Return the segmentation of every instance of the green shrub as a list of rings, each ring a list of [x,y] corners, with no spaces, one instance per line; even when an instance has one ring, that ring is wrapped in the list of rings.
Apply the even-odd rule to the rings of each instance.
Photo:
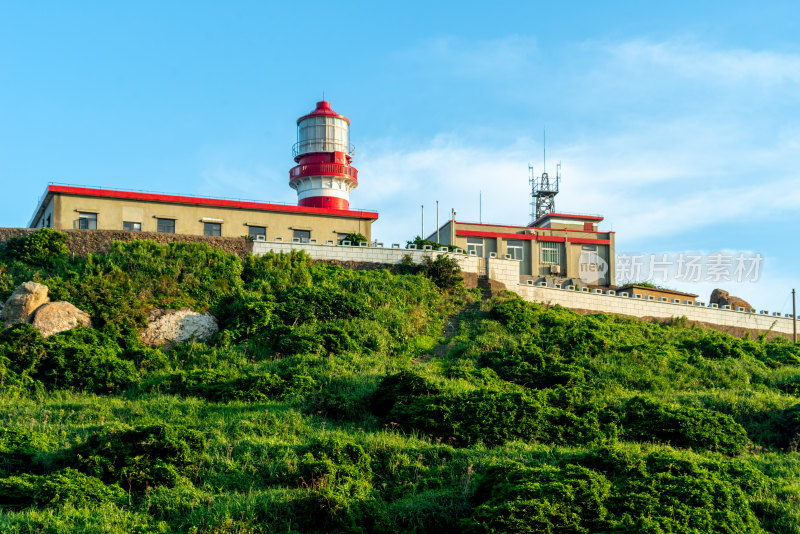
[[[488,352],[481,356],[479,363],[492,369],[505,380],[534,389],[549,388],[558,386],[571,387],[583,385],[586,381],[586,371],[584,367],[575,364],[564,358],[559,358],[550,353],[545,353],[539,346],[532,344],[527,344],[509,349]]]
[[[741,454],[751,445],[744,428],[727,415],[715,411],[684,406],[672,407],[646,398],[641,395],[629,400],[622,409],[621,422],[624,437],[634,440],[643,441],[656,440],[679,447],[716,451],[731,455]]]
[[[11,428],[5,427],[0,427],[0,476],[21,471],[27,471],[32,470],[36,463],[36,458],[40,453],[54,451],[57,447],[57,442],[49,435],[26,428],[15,427]]]
[[[632,454],[616,449],[606,449],[574,457],[563,463],[529,466],[509,461],[489,469],[478,477],[471,500],[474,506],[471,516],[461,522],[465,532],[574,532],[725,532],[742,534],[764,532],[749,505],[747,493],[754,483],[763,487],[763,478],[753,468],[741,470],[742,464],[690,459],[671,452],[656,452],[648,455]]]
[[[7,241],[3,255],[9,259],[14,259],[35,266],[50,267],[57,263],[66,259],[69,252],[67,245],[68,237],[65,233],[49,228],[44,228],[24,236],[11,238]]]
[[[228,332],[231,341],[239,341],[253,336],[270,328],[274,320],[275,298],[271,295],[265,295],[248,291],[247,293],[228,296],[217,306],[215,313],[219,320],[220,329]]]
[[[430,256],[425,257],[422,264],[423,270],[423,274],[433,282],[438,288],[446,290],[450,290],[463,285],[463,278],[460,274],[461,270],[460,266],[455,259],[447,255],[441,254],[435,260],[431,260]]]
[[[341,322],[334,324],[327,324],[281,329],[273,333],[284,331],[286,334],[278,334],[274,349],[283,356],[309,354],[320,354],[324,355],[339,354],[359,348],[357,343],[353,339],[348,331],[346,323]]]
[[[709,359],[740,358],[744,358],[750,355],[761,354],[763,350],[762,345],[748,339],[740,339],[719,332],[714,330],[704,330],[700,336],[696,339],[686,339],[681,342],[679,346],[689,351]]]
[[[20,508],[71,505],[75,507],[94,506],[106,503],[122,504],[126,499],[127,493],[115,485],[107,485],[97,478],[82,473],[73,469],[68,468],[45,476],[25,474],[0,479],[0,507]]]
[[[456,248],[449,245],[445,245],[441,243],[434,241],[424,239],[418,235],[413,240],[407,241],[407,245],[411,245],[413,244],[417,246],[417,249],[423,249],[424,246],[429,245],[431,246],[433,250],[438,250],[442,247],[446,247],[450,250]]]
[[[152,385],[172,393],[200,397],[215,402],[240,401],[259,402],[304,393],[318,389],[318,382],[311,377],[302,375],[294,375],[286,379],[270,372],[242,373],[230,368],[223,369],[205,368],[178,372],[167,376]]]
[[[781,410],[773,420],[774,430],[780,436],[779,441],[776,445],[781,448],[796,451],[800,450],[800,402],[783,410]]]
[[[492,468],[480,478],[475,490],[474,501],[477,506],[469,519],[462,522],[466,532],[558,532],[589,533],[607,530],[608,502],[613,486],[603,474],[578,465],[567,465],[563,467],[542,466],[528,467],[510,462],[501,466]]]
[[[757,356],[767,365],[772,368],[784,366],[795,366],[800,365],[800,345],[793,344],[788,340],[782,337],[777,337],[763,345],[764,349],[763,353],[758,353]]]
[[[304,486],[316,489],[323,488],[331,492],[343,493],[352,497],[368,495],[371,491],[371,482],[372,476],[371,459],[359,444],[348,441],[330,437],[325,437],[313,440],[298,450],[299,461],[298,466],[298,475]]]
[[[178,425],[158,424],[149,426],[133,427],[121,424],[91,435],[83,444],[72,448],[78,468],[109,483],[116,483],[134,492],[161,485],[174,485],[180,476],[194,476],[205,456],[206,443],[202,433]]]
[[[358,246],[362,242],[368,242],[368,239],[363,234],[359,233],[349,233],[344,237],[343,241],[348,241],[354,246]]]
[[[313,414],[332,419],[351,421],[357,421],[363,418],[365,414],[370,413],[370,398],[367,396],[359,396],[346,392],[332,392],[327,388],[320,391],[314,392],[306,396],[304,406],[306,413]]]
[[[270,252],[261,256],[248,256],[245,260],[241,277],[248,289],[265,293],[284,291],[290,287],[303,286],[309,286],[312,280],[310,272],[310,258],[302,251],[293,251],[288,254],[278,254]]]
[[[516,439],[527,441],[535,437],[543,419],[543,407],[536,399],[521,393],[500,393],[489,390],[481,390],[462,395],[413,398],[395,405],[387,419],[397,423],[406,428],[415,429],[449,443],[461,446],[466,446],[481,442],[488,446],[494,446]]]
[[[17,324],[0,334],[0,355],[17,383],[27,388],[38,383],[49,389],[74,389],[96,392],[118,391],[129,386],[139,379],[139,375],[132,362],[119,357],[121,350],[116,340],[97,330],[80,327],[44,339],[30,324]]]
[[[459,446],[468,446],[481,442],[488,446],[496,446],[512,440],[535,441],[565,445],[594,443],[615,439],[617,432],[615,420],[604,412],[603,406],[587,399],[583,392],[558,389],[536,392],[499,391],[485,387],[464,393],[442,393],[422,377],[412,372],[405,371],[383,378],[372,400],[372,411],[389,423],[396,423],[407,429],[412,429]]]
[[[372,411],[379,416],[386,416],[398,402],[407,402],[419,396],[435,395],[439,393],[439,389],[424,377],[411,371],[401,371],[401,372],[383,377],[372,399]]]

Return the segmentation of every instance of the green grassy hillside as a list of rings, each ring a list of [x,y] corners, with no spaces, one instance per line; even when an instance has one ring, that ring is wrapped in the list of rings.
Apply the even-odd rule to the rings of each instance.
[[[458,287],[447,262],[400,267],[398,271],[354,271],[310,262],[303,254],[242,259],[199,244],[117,243],[108,254],[72,259],[58,233],[46,230],[12,242],[0,255],[0,298],[5,299],[21,281],[32,280],[48,285],[52,300],[66,300],[92,314],[94,329],[80,328],[44,339],[30,325],[16,325],[0,334],[0,532],[543,532],[550,533],[643,532],[798,533],[800,524],[800,349],[782,340],[742,339],[681,324],[657,325],[614,316],[581,315],[557,307],[548,309],[504,294],[482,303],[479,294]],[[184,308],[215,313],[222,329],[213,339],[164,351],[142,345],[136,336],[152,307]]]

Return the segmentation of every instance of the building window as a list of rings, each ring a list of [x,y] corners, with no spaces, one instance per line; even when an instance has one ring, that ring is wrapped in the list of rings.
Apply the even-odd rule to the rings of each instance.
[[[157,218],[157,232],[162,233],[175,233],[175,219],[169,219]]]
[[[524,240],[508,240],[506,246],[507,244],[507,252],[511,257],[513,259],[522,261],[524,258]]]
[[[79,223],[78,228],[84,230],[93,230],[97,229],[97,213],[79,213]]]
[[[293,237],[300,240],[301,243],[309,243],[311,234],[310,230],[293,230]]]
[[[541,262],[547,264],[559,264],[559,247],[557,242],[541,242]]]
[[[477,237],[467,237],[467,252],[474,251],[477,256],[482,257],[484,256],[484,242],[483,238]]]
[[[141,231],[141,224],[140,222],[136,222],[124,221],[123,224],[123,230],[128,231]]]
[[[582,251],[591,252],[597,252],[597,245],[582,245],[581,248]]]
[[[204,222],[204,236],[221,236],[221,223]]]
[[[257,240],[260,235],[262,239],[266,239],[266,226],[256,226],[248,225],[248,235],[250,239]]]

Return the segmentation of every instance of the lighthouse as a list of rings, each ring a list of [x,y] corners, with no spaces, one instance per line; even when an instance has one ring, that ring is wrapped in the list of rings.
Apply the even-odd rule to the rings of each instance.
[[[289,185],[298,192],[298,206],[345,210],[349,209],[349,195],[351,190],[357,188],[357,169],[350,165],[354,149],[349,140],[349,119],[334,112],[329,102],[323,100],[317,103],[314,111],[297,119],[297,141],[293,148],[293,156],[297,165],[291,169]]]

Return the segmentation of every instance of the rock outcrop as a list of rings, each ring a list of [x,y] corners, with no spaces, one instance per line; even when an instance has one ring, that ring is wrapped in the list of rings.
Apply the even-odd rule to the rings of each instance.
[[[140,338],[144,343],[154,346],[162,346],[167,350],[178,344],[184,343],[188,341],[200,341],[208,339],[218,331],[218,322],[211,314],[202,314],[195,312],[188,308],[177,310],[153,310],[150,315],[147,329],[140,334]]]
[[[712,304],[716,304],[721,308],[726,305],[730,306],[734,311],[738,306],[749,310],[753,307],[746,301],[738,297],[732,296],[726,291],[719,289],[714,289],[711,294],[709,302]]]
[[[69,330],[78,326],[91,327],[91,320],[89,314],[79,309],[70,303],[66,302],[49,302],[37,309],[33,318],[33,326],[38,329],[43,337],[47,337],[54,334]]]
[[[23,323],[31,321],[36,310],[41,306],[49,301],[47,286],[33,282],[25,282],[18,287],[12,294],[6,302],[2,310],[2,320],[5,328],[15,323]]]

